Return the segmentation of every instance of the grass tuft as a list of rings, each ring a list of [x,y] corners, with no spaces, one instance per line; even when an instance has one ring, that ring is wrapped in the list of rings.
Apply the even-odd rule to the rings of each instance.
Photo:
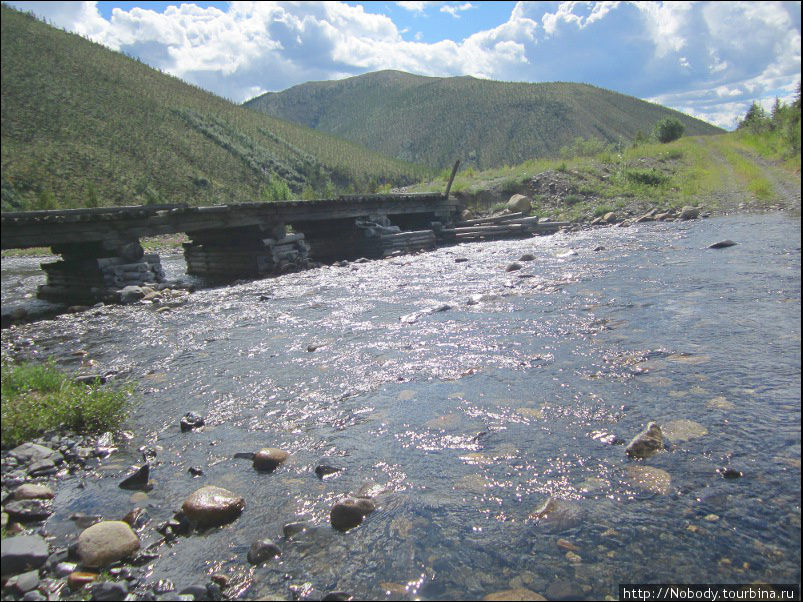
[[[45,364],[28,363],[2,365],[2,447],[11,447],[47,432],[62,429],[77,432],[101,432],[119,427],[127,416],[128,400],[132,392],[130,387],[115,390],[98,382],[88,385],[75,383],[70,376],[57,369],[52,361]]]

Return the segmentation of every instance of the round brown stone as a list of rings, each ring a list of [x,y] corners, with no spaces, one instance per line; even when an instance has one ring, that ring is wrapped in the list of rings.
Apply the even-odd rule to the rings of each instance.
[[[101,521],[84,530],[79,536],[77,550],[82,565],[86,567],[102,567],[133,555],[140,547],[139,538],[127,523],[120,521]]]
[[[188,496],[182,505],[182,510],[189,520],[203,527],[221,525],[236,519],[240,514],[245,506],[245,502],[243,498],[223,488],[215,486],[204,486]]]
[[[256,470],[272,472],[289,457],[289,453],[283,450],[276,448],[264,448],[256,452],[253,459],[253,465]]]

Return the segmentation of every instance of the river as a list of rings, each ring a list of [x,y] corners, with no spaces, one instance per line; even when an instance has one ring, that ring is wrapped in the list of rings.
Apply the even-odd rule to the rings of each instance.
[[[135,505],[146,505],[154,523],[169,518],[187,495],[203,484],[218,484],[246,497],[246,511],[232,524],[162,546],[150,576],[172,580],[179,589],[221,571],[234,575],[241,598],[317,597],[328,591],[347,591],[361,599],[470,599],[513,588],[525,588],[550,597],[616,598],[619,583],[800,583],[801,218],[769,213],[595,230],[515,241],[466,244],[417,255],[330,267],[191,294],[185,304],[160,314],[148,305],[110,306],[2,330],[3,356],[54,358],[63,368],[114,372],[137,383],[138,398],[126,428],[134,438],[108,459],[94,478],[62,481],[47,529],[60,537],[76,534],[68,516],[77,511],[118,519]],[[382,486],[377,509],[357,528],[342,534],[327,525],[333,501],[369,482]],[[3,303],[19,301],[44,279],[32,258],[2,259]],[[141,463],[140,446],[157,447],[154,489],[145,497],[116,487],[130,465]],[[654,420],[665,429],[667,449],[646,460],[627,459],[623,444]],[[234,453],[275,446],[291,452],[291,459],[273,474],[257,473]],[[244,559],[251,542],[271,537],[283,548],[279,560],[254,568]],[[177,421],[190,409],[207,416],[205,430],[181,434]],[[283,524],[304,520],[314,527],[292,542],[281,539]],[[545,521],[527,518],[552,496],[561,508]],[[180,255],[162,260],[169,278],[184,271]],[[323,481],[313,469],[322,462],[343,470]],[[526,253],[535,257],[509,273],[505,268]],[[721,468],[741,470],[742,478],[723,479]],[[739,244],[725,249],[706,248],[724,238]],[[188,467],[201,467],[205,474],[193,479]]]

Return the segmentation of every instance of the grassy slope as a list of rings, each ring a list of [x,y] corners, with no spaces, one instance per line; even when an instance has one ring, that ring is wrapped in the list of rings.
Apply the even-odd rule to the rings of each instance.
[[[152,202],[182,202],[202,204],[257,200],[272,174],[281,176],[296,193],[311,183],[321,190],[332,180],[340,189],[363,189],[371,183],[414,181],[427,174],[425,169],[388,158],[326,134],[250,111],[82,38],[51,27],[27,15],[2,6],[2,164],[3,208],[30,208],[54,202],[59,206],[112,205]]]
[[[800,198],[800,153],[780,157],[773,140],[738,132],[712,136],[684,137],[669,144],[645,144],[625,149],[622,153],[608,151],[585,157],[531,160],[515,166],[479,171],[471,169],[461,172],[455,180],[452,190],[470,206],[500,208],[513,192],[533,196],[536,214],[559,219],[586,221],[610,211],[626,212],[636,215],[653,207],[676,208],[686,205],[700,205],[713,212],[731,211],[739,207],[760,208],[783,206],[799,210]],[[444,178],[412,187],[411,191],[442,190]]]
[[[303,84],[280,93],[269,93],[244,103],[250,108],[310,126],[359,143],[385,154],[443,169],[459,157],[465,165],[484,168],[515,164],[534,157],[555,156],[561,147],[580,137],[596,137],[608,142],[633,139],[639,131],[648,135],[655,123],[669,115],[683,122],[689,135],[722,133],[720,129],[672,110],[631,97],[584,84],[564,83],[533,84],[496,82],[469,77],[437,78],[417,76],[395,71],[382,71],[333,82],[318,82]]]

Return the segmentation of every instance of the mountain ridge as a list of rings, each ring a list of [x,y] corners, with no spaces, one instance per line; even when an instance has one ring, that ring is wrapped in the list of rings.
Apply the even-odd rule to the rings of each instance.
[[[281,92],[269,92],[242,103],[248,108],[318,129],[363,145],[386,155],[442,169],[459,157],[465,165],[483,168],[519,163],[525,160],[558,154],[561,147],[573,142],[575,138],[599,138],[604,142],[629,141],[641,134],[649,134],[655,123],[666,116],[681,120],[689,135],[723,133],[720,128],[660,105],[587,84],[565,82],[533,83],[486,80],[469,76],[449,77],[420,76],[400,71],[385,70],[338,80],[300,84]]]

